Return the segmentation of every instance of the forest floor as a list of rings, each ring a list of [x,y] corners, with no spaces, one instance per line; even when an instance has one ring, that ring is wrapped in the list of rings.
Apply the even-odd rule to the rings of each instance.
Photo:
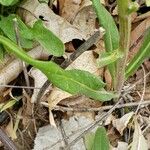
[[[144,62],[134,75],[129,78],[124,84],[121,103],[116,105],[111,101],[105,102],[95,101],[82,95],[72,95],[57,88],[52,85],[44,84],[47,80],[46,76],[37,69],[29,65],[24,69],[22,61],[6,53],[0,64],[0,82],[3,86],[0,89],[0,123],[1,127],[0,136],[0,149],[8,148],[13,150],[17,149],[22,150],[58,150],[60,147],[72,150],[82,150],[86,149],[88,135],[96,130],[97,126],[103,125],[106,129],[110,144],[111,150],[126,150],[135,145],[143,150],[150,149],[150,58],[144,61]],[[36,43],[34,47],[30,51],[34,58],[42,60],[52,60],[60,65],[76,52],[79,56],[74,58],[74,62],[65,64],[67,69],[79,69],[84,70],[101,77],[106,83],[106,88],[108,91],[112,89],[112,80],[109,72],[106,67],[99,69],[96,62],[99,53],[105,50],[103,38],[103,32],[99,28],[98,21],[90,0],[59,0],[52,3],[41,3],[37,0],[25,0],[25,2],[18,5],[15,13],[19,15],[26,24],[31,25],[37,18],[42,20],[46,27],[55,33],[62,40],[65,45],[65,54],[61,57],[54,57],[48,54],[41,46]],[[128,61],[132,59],[138,51],[142,43],[145,32],[150,26],[150,9],[144,1],[139,1],[139,10],[132,14],[132,29],[131,34],[130,49],[128,57]],[[118,23],[118,16],[116,2],[115,0],[104,0],[101,1],[113,17],[117,25]],[[80,55],[81,45],[85,51]],[[27,71],[25,76],[25,69]]]

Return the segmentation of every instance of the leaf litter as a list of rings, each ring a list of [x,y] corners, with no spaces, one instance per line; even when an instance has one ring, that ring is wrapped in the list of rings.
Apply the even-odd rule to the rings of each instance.
[[[30,143],[34,143],[33,149],[37,150],[48,149],[58,149],[66,144],[66,140],[69,143],[83,131],[89,124],[93,122],[96,117],[97,112],[88,112],[87,114],[81,113],[61,112],[61,118],[59,119],[59,111],[53,111],[53,108],[58,105],[68,107],[77,108],[83,107],[100,108],[103,104],[99,102],[93,102],[91,105],[91,100],[84,97],[76,99],[72,95],[55,87],[50,87],[50,89],[44,93],[49,95],[43,98],[49,106],[49,110],[48,110],[42,106],[45,112],[52,111],[52,116],[55,121],[54,124],[58,127],[53,127],[49,125],[49,119],[45,116],[38,116],[37,123],[34,124],[34,129],[38,128],[39,131],[33,135],[28,134],[34,139]],[[73,45],[73,40],[87,40],[96,30],[96,16],[91,5],[91,1],[87,0],[59,0],[60,6],[57,15],[51,10],[46,3],[40,3],[36,0],[31,1],[27,0],[20,6],[19,11],[20,15],[28,25],[32,26],[35,21],[38,18],[42,16],[45,27],[53,32],[65,43],[71,42]],[[110,140],[111,148],[113,150],[125,150],[130,147],[134,150],[142,149],[146,150],[149,149],[149,140],[150,132],[143,133],[142,131],[147,127],[141,125],[138,115],[133,118],[136,107],[132,108],[122,108],[125,113],[121,114],[116,111],[105,121],[105,126],[107,129],[107,133],[112,132],[110,139],[117,139],[115,142]],[[141,41],[143,40],[143,36],[147,28],[149,28],[150,19],[150,15],[146,14],[135,14],[132,19],[133,23],[133,27],[131,35],[130,52],[128,58],[129,60],[136,54],[140,47]],[[107,88],[111,90],[111,79],[106,69],[99,70],[97,67],[96,60],[92,51],[85,52],[72,63],[67,69],[79,69],[88,71],[102,77],[109,84]],[[17,60],[13,60],[7,66],[13,67],[11,73],[4,67],[0,73],[0,77],[2,84],[7,84],[17,78],[22,70],[21,63]],[[38,69],[31,69],[29,73],[34,80],[34,87],[41,88],[46,78]],[[15,119],[18,120],[12,116],[5,129],[13,139],[20,138],[17,130],[21,128],[18,124],[17,129],[14,130]],[[75,144],[70,150],[85,149],[85,144],[84,137]],[[31,105],[31,102],[36,104],[37,96],[40,89],[34,89],[30,99],[28,99],[28,105]],[[136,103],[139,98],[137,92],[142,92],[142,82],[138,86],[137,91],[130,95]],[[143,116],[149,119],[149,107],[148,106],[140,108],[139,114],[144,111]],[[148,100],[150,96],[149,91],[149,80],[147,80],[148,87],[146,87],[147,91],[144,97],[144,100]],[[35,116],[31,112],[32,107],[28,107],[25,113],[20,113],[19,116],[24,116],[24,114],[28,114],[27,112],[30,108],[29,114]],[[147,72],[149,71],[150,61],[146,60],[144,63]],[[139,69],[136,73],[139,79],[143,77],[141,69]],[[102,3],[108,6],[107,7],[111,6],[110,0],[105,0],[107,1]],[[118,8],[115,5],[112,15],[117,16],[116,9]],[[136,83],[137,78],[133,77],[130,84]],[[95,51],[101,51],[101,46],[100,48],[97,43]],[[27,115],[27,120],[23,119],[26,125],[30,122]],[[35,58],[43,59],[42,55],[35,56]],[[65,138],[61,128],[64,128],[65,134]],[[16,114],[18,113],[13,109],[9,109]],[[44,53],[46,60],[49,55]],[[131,138],[129,135],[128,130],[131,130]],[[148,6],[149,4],[148,0],[145,2]],[[8,74],[3,72],[3,70],[10,73]],[[127,103],[131,101],[126,98]],[[62,127],[61,125],[57,122],[62,122]],[[23,129],[28,131],[28,127]],[[39,45],[40,52],[42,52],[41,48]],[[65,53],[66,56],[71,54]],[[23,105],[27,104],[23,101]],[[99,113],[106,113],[102,111]],[[124,138],[126,135],[128,139]],[[24,136],[22,131],[22,136]],[[93,117],[86,117],[91,116]]]

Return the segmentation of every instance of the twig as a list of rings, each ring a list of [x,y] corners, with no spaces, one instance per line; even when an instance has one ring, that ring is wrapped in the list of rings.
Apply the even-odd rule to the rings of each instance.
[[[148,124],[142,132],[143,135],[150,127],[150,124]]]
[[[114,106],[112,105],[108,105],[110,106],[104,106],[96,108],[79,108],[81,107],[77,108],[67,107],[60,106],[56,106],[55,105],[54,110],[67,111],[71,111],[84,112],[99,111],[105,111],[110,109]],[[117,105],[116,109],[127,107],[133,107],[139,105],[139,102],[133,102],[129,103],[121,104]],[[146,100],[142,102],[141,105],[141,106],[144,105],[150,105],[150,100]],[[49,107],[48,103],[42,102],[40,103],[46,107]]]
[[[17,76],[21,73],[23,68],[22,63],[23,62],[19,59],[16,59],[12,61],[6,66],[2,69],[0,71],[0,77],[1,85],[6,85],[12,81],[17,78]],[[28,56],[29,55],[35,59],[47,59],[49,55],[41,46],[38,46],[32,49],[32,50],[28,52]],[[5,88],[2,86],[0,89],[0,95],[3,95],[3,92]]]
[[[142,82],[143,78],[145,81],[145,77],[146,79],[149,75],[150,77],[150,70],[148,73],[144,75],[145,76],[141,78],[129,87],[126,89],[125,90],[125,91],[129,91],[133,89],[134,87],[135,89],[135,87],[138,83]]]
[[[143,80],[144,78],[143,83],[143,91],[141,97],[141,99],[138,106],[136,111],[135,114],[137,114],[139,109],[140,109],[141,103],[143,102],[146,89],[146,80],[145,73],[145,69],[143,65],[140,66],[142,66],[143,74]]]
[[[65,145],[66,147],[68,144],[68,138],[65,132],[62,122],[61,117],[60,119],[60,123],[59,124],[61,132],[62,137]],[[70,150],[70,149],[69,148],[69,150]]]
[[[14,25],[15,33],[16,37],[17,45],[21,48],[20,38],[18,28],[17,18],[14,18],[13,21],[14,21]],[[29,88],[30,84],[29,78],[28,74],[25,62],[22,62],[23,67],[23,71],[25,79],[26,84]],[[31,92],[28,88],[27,90],[29,95]]]
[[[1,128],[0,129],[0,140],[4,145],[6,147],[10,150],[17,150],[17,149],[14,143],[13,142]]]
[[[0,85],[0,87],[14,88],[27,89],[42,89],[39,87],[34,87],[28,86],[30,87],[26,86],[22,86],[10,85]]]
[[[99,118],[88,126],[86,130],[82,132],[79,136],[72,141],[68,146],[64,147],[65,150],[67,150],[82,138],[83,138],[83,136],[89,132],[89,131],[93,129],[102,121],[106,118],[116,109],[118,105],[122,100],[122,98],[120,98],[117,102],[106,114],[102,114]]]

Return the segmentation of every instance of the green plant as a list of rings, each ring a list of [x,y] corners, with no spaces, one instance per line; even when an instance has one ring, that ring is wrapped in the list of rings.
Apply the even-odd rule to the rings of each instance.
[[[145,59],[150,57],[150,28],[145,36],[144,40],[140,49],[133,59],[127,62],[127,58],[129,50],[129,46],[131,29],[131,14],[139,8],[136,2],[132,2],[132,0],[117,0],[119,21],[119,32],[114,20],[111,15],[100,2],[100,0],[92,0],[93,6],[95,10],[101,26],[105,29],[104,41],[105,45],[105,52],[99,55],[98,62],[99,67],[107,66],[109,70],[112,77],[113,83],[113,87],[114,93],[108,92],[104,89],[105,83],[101,79],[86,71],[78,70],[65,70],[53,62],[51,61],[48,62],[36,60],[30,57],[22,48],[29,49],[27,48],[32,48],[33,41],[40,43],[49,53],[55,56],[62,56],[64,52],[64,46],[61,40],[54,34],[50,31],[44,27],[44,26],[41,20],[36,21],[32,28],[25,25],[17,15],[11,14],[7,17],[1,16],[0,26],[1,32],[0,38],[0,42],[8,52],[11,52],[18,57],[24,61],[28,63],[41,70],[55,86],[59,87],[59,88],[72,94],[83,94],[93,99],[103,101],[107,101],[117,97],[120,93],[125,80],[127,80],[138,69]],[[90,137],[91,141],[89,150],[98,150],[106,148],[106,150],[109,149],[109,142],[104,128],[98,128],[95,134]],[[1,0],[0,3],[6,6],[14,5],[19,0]],[[20,47],[17,44],[16,34],[14,30],[14,20],[17,25],[17,28],[19,33]],[[118,95],[114,94],[116,91]]]
[[[0,4],[5,5],[3,6],[8,6],[16,4],[19,0],[0,0]]]
[[[134,74],[137,69],[138,69],[145,59],[150,57],[150,39],[149,41],[150,35],[150,29],[148,29],[148,31],[145,37],[141,47],[137,54],[135,55],[133,59],[128,62],[130,63],[127,62],[127,58],[129,50],[130,37],[131,29],[131,16],[132,12],[135,12],[138,8],[138,4],[129,0],[123,1],[125,0],[117,0],[118,9],[119,23],[119,33],[117,27],[111,15],[103,6],[100,2],[99,0],[92,0],[93,2],[93,6],[95,10],[101,26],[105,29],[106,32],[104,36],[105,50],[107,51],[103,54],[100,54],[98,61],[98,63],[100,67],[106,65],[107,65],[108,68],[111,74],[113,81],[113,88],[119,95],[122,88],[124,81],[128,79],[130,76]]]
[[[42,21],[36,21],[32,28],[26,26],[21,20],[18,16],[12,14],[7,17],[1,17],[0,26],[3,36],[0,36],[0,41],[7,49],[9,51],[28,63],[38,68],[47,75],[48,79],[55,85],[60,88],[70,93],[75,94],[83,94],[94,99],[104,101],[109,100],[117,96],[112,93],[108,92],[104,90],[104,85],[105,85],[101,79],[87,72],[79,70],[71,70],[67,71],[60,68],[59,66],[52,62],[46,62],[35,60],[30,57],[17,45],[16,36],[14,30],[14,20],[15,18],[18,27],[20,42],[22,48],[32,48],[32,42],[35,40],[41,44],[51,54],[55,56],[62,56],[64,52],[64,46],[62,42],[51,32],[43,26]],[[126,64],[127,55],[128,55],[130,37],[131,23],[131,13],[136,10],[137,6],[136,3],[129,0],[127,1],[119,0],[117,1],[118,5],[120,32],[119,32],[113,19],[109,13],[101,3],[97,0],[93,0],[93,5],[96,11],[99,20],[101,25],[105,30],[104,40],[105,44],[106,52],[100,55],[98,62],[101,66],[100,67],[107,65],[109,69],[112,76],[113,82],[113,89],[119,93],[125,80],[138,68],[145,58],[149,56],[149,31],[148,33],[145,38],[146,38],[140,50],[134,58],[130,61],[128,67]],[[3,37],[5,36],[9,38]]]
[[[104,39],[106,53],[105,51],[104,53],[99,55],[99,57],[98,61],[99,67],[104,67],[102,66],[107,65],[108,68],[112,77],[113,83],[113,88],[120,96],[121,90],[125,80],[127,80],[130,76],[134,74],[135,72],[140,66],[144,61],[145,59],[150,57],[150,29],[148,29],[141,47],[137,53],[132,60],[130,60],[128,64],[127,59],[127,58],[129,50],[130,39],[131,27],[131,16],[132,12],[134,12],[138,9],[138,5],[136,2],[132,2],[132,0],[117,0],[118,9],[119,23],[119,34],[115,23],[113,19],[109,13],[103,6],[100,2],[99,0],[92,0],[93,2],[93,6],[95,10],[101,26],[105,29],[106,34],[105,32]],[[105,143],[103,147],[108,146],[108,143]]]
[[[100,78],[95,76],[88,72],[80,70],[64,70],[56,64],[52,62],[47,62],[35,60],[26,54],[26,52],[20,48],[17,44],[16,38],[15,37],[15,33],[13,29],[13,21],[15,20],[17,24],[18,28],[21,47],[27,48],[27,46],[32,46],[33,39],[34,40],[38,42],[51,54],[55,56],[62,56],[64,52],[64,46],[60,39],[58,38],[51,32],[43,26],[42,21],[36,21],[32,28],[28,27],[22,22],[18,16],[12,14],[7,17],[2,17],[0,23],[0,27],[3,32],[4,36],[0,35],[0,43],[4,45],[5,49],[7,49],[7,51],[11,52],[26,62],[36,67],[42,71],[54,85],[72,94],[83,94],[87,96],[97,100],[106,101],[116,97],[116,95],[112,93],[105,91],[104,88],[105,84],[103,82]],[[6,27],[6,23],[7,21],[8,25]],[[4,37],[7,36],[8,38]]]
[[[86,149],[89,150],[109,150],[109,139],[108,139],[106,131],[104,127],[101,127],[97,128],[97,129],[95,133],[89,133],[85,136],[85,140],[83,141],[85,141]]]

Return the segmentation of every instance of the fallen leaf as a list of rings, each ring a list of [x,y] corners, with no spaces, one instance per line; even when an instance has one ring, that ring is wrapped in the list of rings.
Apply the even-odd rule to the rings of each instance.
[[[14,118],[10,117],[10,121],[8,125],[7,124],[5,131],[6,129],[6,131],[9,136],[10,137],[14,140],[15,139],[17,139],[16,131],[14,130],[13,119]]]
[[[112,88],[112,78],[110,73],[108,69],[106,69],[104,73],[105,80],[106,84],[107,90],[111,90]]]
[[[82,35],[78,29],[74,26],[72,25],[63,18],[57,15],[49,8],[47,4],[43,3],[39,3],[38,0],[31,0],[33,1],[28,0],[19,7],[23,8],[22,13],[24,17],[25,22],[31,25],[32,25],[41,15],[44,21],[43,22],[47,28],[48,29],[50,30],[64,42],[62,43],[66,43],[73,40],[74,39],[81,39],[79,40],[85,39],[84,35]],[[34,17],[35,15],[36,17],[36,18]],[[26,10],[28,11],[25,11]],[[32,14],[34,15],[31,15]]]
[[[113,120],[117,119],[115,117],[115,115],[114,117],[111,113],[106,119],[105,122],[105,126],[111,124]]]
[[[47,77],[39,70],[35,68],[31,68],[30,72],[29,70],[29,74],[34,80],[34,87],[36,87],[41,88],[46,81],[47,81]],[[31,103],[35,103],[37,101],[37,97],[40,90],[41,89],[34,89],[33,92],[31,99]],[[46,90],[45,93],[47,92]]]
[[[63,136],[60,129],[49,125],[41,128],[40,128],[35,139],[34,144],[34,150],[41,149],[55,150],[59,150],[59,148],[65,146],[63,139]],[[62,122],[62,126],[67,138],[67,140],[69,143],[78,136],[80,135],[80,134],[85,128],[86,127],[93,122],[93,120],[85,117],[83,116],[74,116],[70,118],[68,119],[70,120],[64,120],[64,119],[60,122]],[[86,150],[84,143],[84,142],[83,138],[79,140],[75,145],[71,146],[71,150]],[[97,129],[95,129],[91,132],[93,132]]]
[[[95,30],[96,20],[96,15],[92,5],[91,1],[87,0],[83,3],[82,4],[82,5],[80,9],[75,17],[73,21],[73,25],[77,26],[80,30],[83,35],[85,35],[86,39],[87,39],[93,34]]]
[[[139,24],[131,33],[131,37],[130,48],[131,46],[129,54],[129,58],[128,58],[129,60],[132,59],[139,49],[142,43],[144,32],[147,31],[145,30],[149,28],[150,24],[150,18],[148,18],[146,19]]]
[[[133,140],[131,144],[131,150],[148,150],[148,147],[147,142],[145,138],[142,134],[142,133],[139,123],[138,124],[136,117],[134,121],[135,126],[134,135],[133,136]]]
[[[118,142],[118,146],[114,148],[113,146],[111,149],[112,150],[128,150],[128,143],[124,142]]]
[[[82,2],[82,0],[62,0],[64,1],[60,0],[59,1],[60,12],[60,16],[61,16],[67,20],[68,22],[72,22],[74,19],[76,15],[79,10],[80,6]]]
[[[118,130],[121,135],[123,135],[123,132],[124,130],[127,126],[131,118],[133,117],[134,113],[135,112],[131,112],[124,115],[124,116],[118,119],[113,120],[113,126]]]

